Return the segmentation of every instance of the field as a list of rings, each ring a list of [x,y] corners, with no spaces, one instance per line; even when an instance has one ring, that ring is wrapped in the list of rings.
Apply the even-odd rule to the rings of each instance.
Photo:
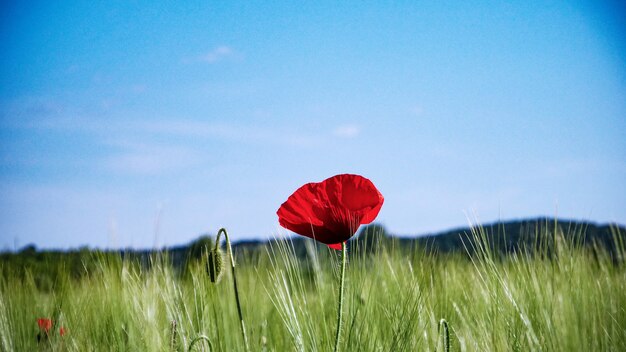
[[[384,243],[351,241],[348,251],[341,351],[443,351],[446,332],[439,320],[447,321],[450,351],[626,351],[626,272],[623,243],[616,238],[616,254],[577,245],[576,236],[546,230],[537,248],[504,256],[497,254],[480,227],[467,235],[467,253],[441,254],[422,248],[404,248],[392,240]],[[173,268],[166,254],[155,254],[148,266],[116,256],[94,254],[95,265],[78,279],[68,273],[58,275],[50,288],[40,288],[34,272],[22,277],[4,268],[0,284],[0,348],[6,351],[187,351],[193,339],[205,335],[215,351],[245,351],[237,310],[229,261],[224,257],[224,275],[217,284],[210,283],[204,261],[195,262],[182,271]],[[236,276],[250,351],[332,351],[335,341],[340,253],[308,241],[306,257],[297,257],[289,241],[277,241],[263,250],[237,254]],[[52,318],[54,324],[48,336],[36,341],[40,330],[36,320],[42,317]],[[196,341],[193,350],[209,350],[209,343],[203,339]],[[65,330],[64,337],[57,332],[62,325]]]

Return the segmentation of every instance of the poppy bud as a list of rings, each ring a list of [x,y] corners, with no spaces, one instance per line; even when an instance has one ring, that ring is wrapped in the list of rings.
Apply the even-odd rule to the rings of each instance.
[[[216,283],[220,280],[222,272],[223,265],[223,261],[221,252],[217,249],[213,249],[208,252],[208,256],[206,265],[206,269],[212,283]]]

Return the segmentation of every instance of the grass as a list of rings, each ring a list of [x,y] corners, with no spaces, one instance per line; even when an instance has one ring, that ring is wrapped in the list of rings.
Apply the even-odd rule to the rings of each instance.
[[[519,251],[507,257],[496,255],[481,228],[477,226],[465,240],[471,257],[466,254],[436,254],[421,248],[402,248],[393,241],[368,248],[357,241],[350,244],[347,266],[341,351],[444,351],[440,320],[445,319],[449,328],[451,351],[626,351],[626,273],[623,244],[618,244],[618,259],[599,250],[586,249],[558,231],[545,231],[540,238],[551,246],[539,244],[537,251]],[[96,268],[78,280],[61,274],[50,291],[39,290],[32,275],[22,279],[7,273],[0,278],[0,350],[5,351],[158,351],[185,351],[192,341],[204,334],[216,351],[244,351],[244,345],[228,265],[220,284],[211,284],[203,262],[196,263],[184,275],[176,273],[165,256],[155,256],[149,270],[129,260],[102,256]],[[339,252],[310,243],[306,259],[297,258],[289,241],[280,241],[268,246],[266,252],[239,256],[237,276],[243,313],[251,351],[330,351],[334,348],[338,284],[341,262]],[[56,321],[55,331],[46,342],[37,343],[37,317],[51,317]],[[210,350],[205,338],[194,344],[193,350]],[[57,335],[61,324],[69,331],[63,338]]]

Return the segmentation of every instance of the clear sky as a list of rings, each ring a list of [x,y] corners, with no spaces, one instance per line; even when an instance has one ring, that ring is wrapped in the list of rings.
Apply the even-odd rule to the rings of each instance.
[[[393,233],[405,235],[427,233],[467,225],[466,214],[476,213],[481,222],[539,216],[555,216],[626,224],[626,7],[616,2],[590,1],[493,1],[313,2],[123,1],[24,1],[0,5],[0,248],[12,249],[31,243],[44,248],[154,246],[182,244],[225,225],[235,239],[283,236],[274,212],[298,186],[340,173],[359,173],[372,180],[386,199],[378,220]]]

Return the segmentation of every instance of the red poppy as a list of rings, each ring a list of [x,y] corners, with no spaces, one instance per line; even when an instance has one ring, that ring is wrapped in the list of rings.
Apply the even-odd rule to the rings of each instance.
[[[319,183],[308,183],[296,190],[281,206],[277,212],[280,225],[294,232],[326,244],[333,249],[341,250],[341,244],[355,234],[361,224],[369,224],[376,218],[382,206],[384,199],[382,195],[370,180],[359,175],[341,174],[327,179]]]
[[[47,318],[38,318],[37,321],[39,327],[41,331],[46,333],[47,335],[52,327],[52,320]]]
[[[62,326],[61,326],[59,330],[60,337],[61,336],[63,336],[67,333],[67,329]]]

